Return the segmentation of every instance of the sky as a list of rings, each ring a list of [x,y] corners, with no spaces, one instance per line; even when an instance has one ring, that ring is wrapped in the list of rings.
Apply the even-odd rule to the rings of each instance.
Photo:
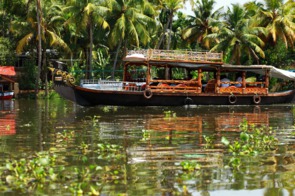
[[[218,8],[222,7],[223,5],[225,9],[226,8],[230,6],[232,5],[230,4],[235,4],[240,3],[238,4],[242,5],[246,3],[251,1],[249,0],[215,0],[216,4],[215,2],[215,7]]]
[[[240,3],[238,4],[242,5],[246,3],[252,1],[250,0],[215,0],[215,6],[214,4],[215,9],[219,8],[223,6],[225,11],[226,9],[227,11],[227,7],[230,7],[232,3],[233,4]],[[188,0],[185,6],[185,13],[190,14],[188,15],[192,15],[192,13],[189,2]]]

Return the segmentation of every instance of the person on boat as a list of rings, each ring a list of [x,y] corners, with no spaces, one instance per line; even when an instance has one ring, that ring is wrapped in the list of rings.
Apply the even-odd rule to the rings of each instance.
[[[242,78],[240,74],[238,74],[237,77],[236,82],[239,82],[234,85],[237,87],[242,87]]]
[[[221,77],[221,81],[220,79],[221,83],[221,87],[229,87],[230,85],[230,80],[224,75],[222,76]]]

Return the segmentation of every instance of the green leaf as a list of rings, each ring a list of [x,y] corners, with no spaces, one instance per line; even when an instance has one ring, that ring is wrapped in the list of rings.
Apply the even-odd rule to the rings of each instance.
[[[223,137],[222,137],[221,141],[224,145],[228,146],[230,142],[229,141],[227,138]]]

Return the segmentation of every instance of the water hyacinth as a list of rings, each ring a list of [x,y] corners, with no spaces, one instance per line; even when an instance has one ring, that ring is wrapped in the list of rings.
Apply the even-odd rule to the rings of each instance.
[[[267,151],[274,150],[276,149],[278,142],[278,140],[273,136],[274,132],[271,127],[257,127],[253,125],[251,126],[250,127],[245,119],[241,125],[240,124],[241,132],[238,140],[232,141],[230,142],[227,138],[223,137],[222,136],[221,142],[226,146],[228,151],[234,157],[231,157],[230,162],[229,160],[230,165],[236,168],[240,167],[242,163],[241,161],[241,157],[244,156],[255,156],[259,154],[266,153]]]

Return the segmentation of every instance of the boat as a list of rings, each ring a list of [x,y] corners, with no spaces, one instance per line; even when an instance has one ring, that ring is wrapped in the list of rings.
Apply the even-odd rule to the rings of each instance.
[[[277,78],[277,80],[288,81],[292,83],[295,79],[295,73],[268,65],[231,65],[223,63],[223,53],[200,52],[177,50],[163,50],[149,49],[147,50],[129,50],[123,60],[124,64],[124,69],[121,81],[113,81],[97,79],[83,79],[77,84],[74,77],[67,72],[56,68],[50,68],[52,72],[52,77],[55,91],[64,98],[83,106],[107,105],[130,106],[170,106],[193,105],[264,105],[290,103],[294,100],[295,89],[274,92],[270,90],[270,84],[271,78]],[[223,76],[227,76],[231,80],[223,80]],[[238,75],[240,76],[240,80],[234,80]]]
[[[1,92],[0,90],[0,100],[11,100],[13,98],[14,92]],[[1,85],[0,88],[1,90]]]
[[[14,96],[14,92],[13,90],[15,86],[13,85],[16,83],[14,79],[10,77],[15,77],[16,75],[16,74],[15,70],[13,66],[0,66],[0,100],[11,100]]]

